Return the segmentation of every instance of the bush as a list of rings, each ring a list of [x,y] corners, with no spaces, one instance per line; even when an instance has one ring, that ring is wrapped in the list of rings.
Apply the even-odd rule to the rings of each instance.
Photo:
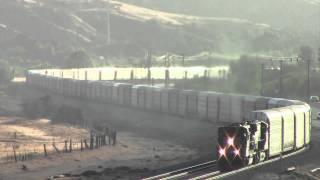
[[[255,59],[250,58],[246,56],[242,56],[239,61],[234,61],[230,63],[230,73],[229,78],[233,83],[234,89],[236,92],[248,94],[256,94],[259,92],[260,84],[260,67],[259,63],[260,62]]]
[[[66,61],[62,63],[62,67],[67,68],[83,68],[90,67],[92,64],[91,60],[87,53],[83,50],[79,50],[74,52],[65,60]]]
[[[0,60],[0,85],[3,85],[9,83],[12,78],[13,80],[14,74],[14,70],[10,67],[8,63],[2,60]]]

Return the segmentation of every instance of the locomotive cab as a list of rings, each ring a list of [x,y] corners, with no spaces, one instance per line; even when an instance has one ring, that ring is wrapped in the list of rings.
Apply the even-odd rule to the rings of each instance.
[[[239,124],[235,124],[228,126],[219,128],[218,131],[217,159],[219,169],[223,171],[238,169],[248,165],[257,163],[266,159],[267,155],[267,148],[268,134],[267,136],[268,127],[266,123],[259,121],[254,122],[247,122]]]

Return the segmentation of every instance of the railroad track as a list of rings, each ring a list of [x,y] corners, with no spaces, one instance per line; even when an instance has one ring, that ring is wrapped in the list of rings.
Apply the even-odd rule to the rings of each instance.
[[[209,172],[217,168],[216,165],[216,161],[209,161],[204,163],[203,163],[192,166],[177,170],[165,173],[151,177],[142,179],[143,180],[161,180],[178,179],[188,179],[195,175],[203,173],[205,170],[205,172]]]
[[[287,158],[301,153],[307,150],[309,148],[303,148],[299,150],[285,155],[281,157],[277,157],[260,163],[255,165],[248,166],[237,170],[221,173],[223,172],[218,171],[216,164],[216,161],[211,161],[204,163],[188,167],[178,170],[161,174],[156,176],[151,177],[142,179],[143,180],[177,180],[181,179],[186,180],[184,179],[193,180],[204,180],[202,179],[210,180],[221,179],[249,170],[268,164],[274,162],[278,160]]]

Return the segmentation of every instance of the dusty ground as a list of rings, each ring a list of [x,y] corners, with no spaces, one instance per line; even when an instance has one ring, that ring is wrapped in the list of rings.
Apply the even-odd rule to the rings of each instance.
[[[0,117],[0,162],[2,163],[8,161],[8,156],[13,156],[13,146],[17,154],[26,153],[42,154],[44,150],[43,149],[43,145],[46,144],[48,153],[55,151],[52,145],[54,142],[58,149],[62,150],[64,146],[64,141],[71,139],[74,143],[79,142],[83,139],[89,139],[89,134],[88,130],[68,125],[60,124],[51,124],[50,120],[46,119],[29,120],[27,119],[16,117]],[[75,149],[78,144],[74,144]]]
[[[64,154],[53,154],[46,157],[41,156],[29,161],[14,163],[7,163],[1,164],[0,177],[4,179],[44,179],[47,177],[62,174],[84,175],[82,176],[84,177],[96,179],[89,175],[95,174],[95,172],[103,172],[98,176],[101,178],[106,177],[110,178],[113,177],[117,179],[137,178],[153,169],[157,169],[166,165],[171,165],[189,160],[190,160],[195,156],[196,152],[193,151],[178,145],[174,145],[170,143],[161,141],[137,137],[130,133],[121,132],[118,137],[119,143],[115,147],[111,146],[107,146],[103,148],[95,150],[87,150],[84,152],[76,152]],[[27,165],[27,170],[22,170],[22,165]]]

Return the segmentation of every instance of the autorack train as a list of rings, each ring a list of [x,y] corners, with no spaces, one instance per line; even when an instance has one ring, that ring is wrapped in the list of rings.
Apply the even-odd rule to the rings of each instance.
[[[311,110],[309,105],[301,101],[257,96],[253,96],[233,94],[226,94],[215,92],[207,92],[191,90],[185,90],[173,88],[166,88],[144,85],[136,85],[128,83],[122,83],[110,81],[93,81],[56,77],[44,74],[46,70],[29,70],[27,77],[27,83],[32,86],[45,89],[52,92],[69,96],[110,103],[151,111],[155,111],[194,119],[198,119],[221,123],[232,124],[218,129],[217,159],[218,165],[221,170],[231,170],[258,163],[277,156],[303,148],[310,144],[311,120]]]

